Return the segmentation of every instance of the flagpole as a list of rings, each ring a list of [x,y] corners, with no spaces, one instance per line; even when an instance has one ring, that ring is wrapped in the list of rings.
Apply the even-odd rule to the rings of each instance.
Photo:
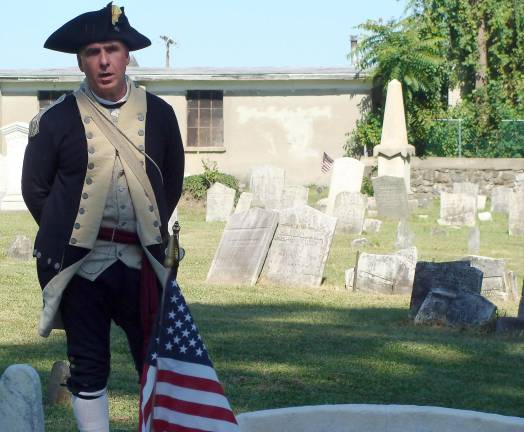
[[[180,259],[180,253],[179,238],[180,226],[178,221],[175,221],[173,228],[173,234],[170,236],[166,250],[166,254],[164,262],[164,266],[168,271],[168,276],[167,280],[170,280],[169,276],[173,270],[174,271],[176,280]],[[164,283],[162,293],[160,307],[158,313],[160,318],[157,322],[158,324],[156,330],[157,333],[161,328],[160,321],[162,319],[164,311],[165,299],[167,288]],[[154,403],[156,395],[156,383],[152,390],[152,394],[151,398],[152,402],[152,411],[150,420],[149,432],[154,432]],[[153,335],[150,337],[156,337],[159,335]],[[158,373],[158,364],[157,369],[155,373]]]

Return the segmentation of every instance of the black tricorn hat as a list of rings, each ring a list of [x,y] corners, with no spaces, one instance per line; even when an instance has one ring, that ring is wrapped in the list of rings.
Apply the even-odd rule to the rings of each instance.
[[[87,12],[80,15],[66,23],[49,36],[43,47],[53,50],[68,53],[78,53],[82,47],[92,43],[113,40],[117,40],[122,42],[127,46],[130,51],[138,50],[151,45],[150,39],[140,33],[132,27],[124,13],[124,8],[114,7],[110,1],[106,7],[97,11]]]

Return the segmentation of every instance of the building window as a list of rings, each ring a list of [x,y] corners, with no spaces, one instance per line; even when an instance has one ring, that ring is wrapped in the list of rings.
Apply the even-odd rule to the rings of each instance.
[[[50,91],[38,91],[38,95],[39,109],[41,110],[45,108],[54,102],[61,96],[64,94],[69,94],[73,92],[71,91],[59,91],[52,90]]]
[[[188,91],[186,95],[188,112],[187,147],[219,147],[223,146],[223,92],[221,91],[197,90],[199,91]]]

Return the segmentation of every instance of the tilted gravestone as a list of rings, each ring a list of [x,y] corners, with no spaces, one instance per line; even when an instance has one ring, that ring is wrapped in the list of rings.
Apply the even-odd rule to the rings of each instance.
[[[442,262],[440,263],[419,261],[416,265],[409,314],[412,319],[416,316],[421,305],[428,294],[433,289],[445,289],[455,291],[462,289],[471,291],[480,295],[482,284],[482,271],[471,266],[469,262],[465,261]]]
[[[380,294],[406,294],[411,292],[417,259],[417,251],[415,247],[401,250],[393,254],[381,254],[359,253],[355,269],[350,269],[349,272],[353,271],[354,285],[352,280],[347,281],[347,287],[356,291]],[[354,275],[356,270],[356,278]]]
[[[511,289],[512,289],[510,278],[506,269],[506,264],[504,259],[500,259],[475,255],[471,255],[463,258],[461,260],[470,262],[471,266],[480,270],[483,274],[481,294],[489,298],[495,298],[506,301],[512,294]]]
[[[27,237],[23,235],[17,235],[7,251],[7,256],[13,258],[21,260],[30,260],[33,255],[33,246],[31,240]]]
[[[257,203],[257,205],[261,204],[267,209],[277,209],[280,207],[285,184],[285,172],[283,169],[269,165],[265,165],[252,168],[250,180],[250,190],[253,194],[253,202]]]
[[[209,271],[207,277],[207,282],[221,283],[244,284],[254,285],[261,271],[272,239],[278,223],[278,212],[257,208],[253,208],[245,212],[234,214],[230,217],[226,225]]]
[[[509,212],[509,205],[511,192],[511,188],[503,186],[494,186],[491,191],[491,211],[496,212],[508,214]]]
[[[215,183],[207,190],[206,213],[206,222],[221,221],[227,221],[233,210],[235,195],[235,190],[220,183]]]
[[[280,211],[279,222],[265,262],[261,277],[273,282],[285,284],[293,284],[309,286],[317,286],[321,284],[324,270],[330,249],[336,225],[336,218],[324,214],[319,211],[308,206],[301,206]]]
[[[409,206],[404,178],[389,176],[380,176],[372,179],[378,214],[381,217],[395,219],[406,219],[409,215]]]
[[[476,214],[477,208],[476,197],[466,194],[456,194],[441,192],[440,199],[440,217],[437,222],[441,225],[468,226],[474,226],[476,222]]]
[[[278,208],[282,209],[296,207],[309,204],[308,203],[309,188],[302,186],[285,186],[283,190],[281,201]]]
[[[16,364],[8,367],[4,372],[0,380],[0,431],[19,432],[44,432],[44,416],[42,402],[42,393],[40,379],[38,374],[31,366],[24,364]]]
[[[337,195],[342,192],[360,192],[361,188],[364,170],[364,165],[359,160],[347,157],[343,157],[335,160],[332,169],[332,173],[328,197],[327,209],[326,211],[328,215],[332,215],[334,208]]]
[[[509,235],[514,236],[524,236],[524,190],[520,190],[516,192],[513,192],[510,196],[509,205],[508,228]]]
[[[360,234],[362,233],[363,226],[366,209],[366,197],[358,192],[341,192],[336,196],[333,212],[333,216],[337,218],[337,231]]]
[[[468,290],[454,290],[435,288],[430,291],[424,300],[418,311],[414,319],[414,324],[435,324],[451,326],[481,326],[486,326],[492,323],[496,318],[497,307],[487,299],[478,294]]]
[[[250,209],[253,197],[253,194],[249,192],[242,192],[237,203],[236,207],[234,211],[235,214],[238,213],[246,211]]]

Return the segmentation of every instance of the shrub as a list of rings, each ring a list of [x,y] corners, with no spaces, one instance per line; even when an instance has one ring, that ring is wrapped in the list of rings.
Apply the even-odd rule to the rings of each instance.
[[[202,163],[204,171],[200,174],[188,176],[184,178],[183,187],[183,194],[188,195],[192,198],[198,200],[203,200],[206,196],[206,192],[214,183],[218,182],[236,190],[236,199],[239,197],[239,190],[238,181],[234,176],[218,171],[216,161],[208,161],[202,160]]]

